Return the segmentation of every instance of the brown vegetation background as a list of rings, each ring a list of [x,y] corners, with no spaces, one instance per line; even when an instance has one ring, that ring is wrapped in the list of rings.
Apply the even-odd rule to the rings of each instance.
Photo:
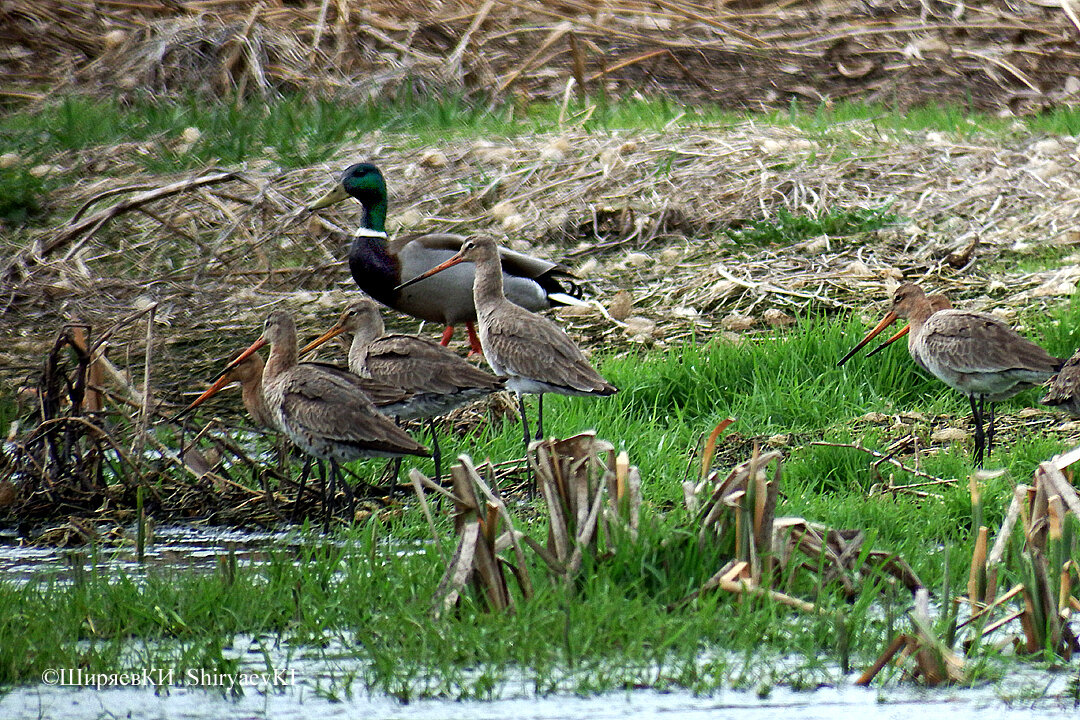
[[[141,159],[198,143],[198,132],[59,154],[40,167],[77,179],[48,198],[56,223],[0,236],[0,393],[16,395],[19,420],[6,428],[12,440],[54,432],[52,461],[23,452],[19,472],[46,470],[42,486],[18,500],[35,515],[134,503],[133,484],[103,492],[96,480],[104,456],[126,449],[132,477],[143,476],[142,449],[156,438],[139,429],[170,415],[219,372],[225,357],[253,340],[268,309],[281,302],[296,314],[305,336],[325,326],[356,291],[344,261],[350,228],[358,223],[357,205],[348,202],[314,215],[303,211],[347,163],[376,161],[389,177],[391,230],[485,232],[514,247],[568,262],[589,286],[597,307],[562,313],[561,321],[586,348],[629,349],[726,334],[729,339],[822,312],[873,311],[899,277],[916,278],[973,309],[1045,307],[1074,292],[1080,273],[1075,252],[1052,270],[1024,271],[1014,263],[1051,245],[1080,245],[1080,158],[1076,138],[1037,138],[1024,131],[993,139],[881,130],[871,120],[847,123],[835,144],[792,128],[743,123],[733,128],[677,127],[655,132],[586,132],[581,117],[568,116],[557,132],[529,137],[445,140],[426,146],[376,130],[343,144],[329,162],[283,171],[270,155],[236,166],[165,175],[149,173]],[[1070,4],[899,2],[688,3],[684,2],[259,2],[156,0],[0,0],[0,98],[23,108],[69,92],[108,95],[201,93],[208,97],[252,99],[288,91],[352,101],[446,92],[492,101],[564,98],[582,88],[592,96],[641,94],[753,110],[854,99],[904,107],[940,100],[997,113],[1033,113],[1077,100],[1080,26]],[[721,232],[763,218],[825,214],[837,210],[894,213],[905,221],[856,238],[823,235],[791,245],[739,246]],[[194,484],[169,484],[152,503],[202,514],[210,498],[228,511],[260,494],[220,479],[210,492],[198,464],[161,446],[161,466],[178,465]],[[94,387],[105,388],[107,417],[99,431],[72,403],[94,400]],[[50,493],[54,477],[73,477],[61,499]],[[0,454],[0,477],[16,470],[12,456]],[[86,391],[76,364],[91,365]]]
[[[287,0],[4,0],[0,5],[0,69],[4,93],[37,98],[59,89],[257,94],[290,89],[340,97],[382,97],[444,89],[491,96],[558,97],[572,78],[589,92],[660,94],[743,109],[781,108],[794,100],[814,102],[856,99],[906,106],[936,101],[965,102],[980,110],[1028,112],[1077,98],[1080,24],[1070,0],[947,2],[936,0],[782,0],[778,2],[710,2],[613,0],[608,2],[501,0],[483,2]]]

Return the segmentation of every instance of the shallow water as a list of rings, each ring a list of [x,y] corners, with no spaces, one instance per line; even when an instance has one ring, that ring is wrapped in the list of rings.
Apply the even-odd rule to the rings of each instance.
[[[776,689],[764,700],[753,693],[729,691],[699,698],[686,691],[662,692],[639,690],[586,697],[553,695],[540,698],[527,697],[465,702],[424,700],[403,704],[390,698],[358,696],[336,702],[321,695],[310,680],[297,678],[296,684],[268,693],[249,690],[242,698],[230,699],[218,692],[189,687],[175,687],[157,696],[152,689],[85,689],[39,686],[20,688],[0,699],[0,716],[6,719],[131,717],[136,718],[239,720],[249,718],[364,718],[368,720],[554,720],[562,718],[589,718],[595,720],[614,718],[700,719],[735,718],[746,720],[785,717],[809,720],[857,717],[872,720],[938,720],[988,720],[1020,718],[1077,718],[1080,710],[1069,703],[1055,700],[1003,702],[994,688],[923,690],[908,688],[882,692],[850,686],[803,692]],[[1063,690],[1065,678],[1056,679],[1050,692]]]
[[[135,573],[148,566],[168,566],[217,568],[217,557],[232,552],[240,564],[260,561],[268,549],[287,549],[298,545],[296,533],[253,532],[213,527],[183,526],[162,526],[153,529],[152,539],[145,547],[145,566],[138,563],[134,541],[135,533],[131,531],[131,541],[99,548],[95,551],[82,547],[62,548],[20,546],[15,535],[9,532],[0,533],[0,572],[6,579],[24,582],[45,575],[53,575],[63,578],[70,576],[73,564],[80,563],[86,571],[95,566],[99,569],[123,569]]]
[[[1080,717],[1080,708],[1067,698],[1069,680],[1078,676],[1075,667],[1067,674],[1033,670],[1026,676],[1011,671],[1007,684],[930,690],[896,683],[884,690],[853,687],[854,675],[842,679],[838,686],[798,692],[775,686],[764,699],[751,691],[727,691],[699,697],[688,691],[635,690],[585,697],[570,694],[533,697],[527,682],[504,684],[499,698],[485,701],[417,700],[405,704],[387,695],[369,695],[361,680],[350,679],[362,675],[362,662],[352,658],[348,649],[329,636],[324,648],[310,649],[278,645],[270,638],[235,637],[227,655],[238,660],[244,677],[190,676],[164,668],[148,668],[140,686],[119,687],[119,678],[80,675],[77,670],[54,669],[41,683],[6,689],[0,700],[0,719],[76,718],[81,719],[118,717],[205,720],[237,720],[249,718],[363,718],[373,720],[459,719],[464,720],[554,720],[560,718],[738,718],[742,720],[788,717],[810,720],[853,716],[873,720],[909,720],[914,713],[920,719],[977,720]],[[259,563],[264,551],[298,546],[297,534],[251,533],[196,527],[163,527],[155,530],[154,544],[146,550],[147,563],[214,569],[221,553],[234,552],[239,563]],[[74,563],[139,571],[133,546],[101,551],[92,557],[86,551],[17,547],[10,535],[0,536],[0,572],[23,581],[48,573],[63,578],[71,574]],[[241,693],[230,692],[229,685],[239,680],[244,686]],[[275,676],[266,672],[267,659],[280,672]]]

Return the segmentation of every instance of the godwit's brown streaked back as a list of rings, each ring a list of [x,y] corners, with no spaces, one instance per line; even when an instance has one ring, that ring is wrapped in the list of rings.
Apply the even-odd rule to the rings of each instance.
[[[425,338],[404,334],[387,334],[379,307],[371,299],[363,298],[356,301],[344,310],[333,327],[301,350],[301,356],[342,333],[352,333],[348,354],[349,369],[355,374],[407,390],[412,394],[397,416],[402,419],[427,418],[429,426],[437,475],[441,475],[439,446],[433,418],[451,411],[473,400],[502,389],[505,381],[477,367],[446,348]]]
[[[472,294],[473,267],[465,265],[405,289],[400,284],[442,263],[459,251],[465,238],[455,234],[433,234],[399,237],[390,242],[386,231],[387,195],[385,180],[380,170],[370,163],[359,163],[346,168],[340,179],[328,193],[308,206],[309,210],[321,209],[352,196],[364,206],[363,220],[353,239],[349,253],[350,270],[357,285],[380,303],[416,318],[445,324],[442,344],[448,344],[455,324],[466,323],[474,350],[479,351],[473,325],[476,315]],[[579,303],[580,290],[566,266],[500,247],[505,291],[510,301],[532,310],[541,310],[557,305]]]
[[[969,397],[975,424],[975,464],[981,467],[984,450],[993,438],[993,402],[1005,399],[1043,382],[1061,367],[1062,360],[1050,355],[1041,347],[1023,337],[1002,321],[989,314],[953,309],[934,311],[925,293],[913,283],[905,283],[895,290],[892,308],[882,320],[858,345],[863,346],[899,318],[907,318],[911,329],[908,340],[909,351],[914,361],[947,385]],[[991,403],[988,427],[984,435],[984,409],[986,401]]]
[[[1041,403],[1062,408],[1074,416],[1080,416],[1080,348],[1066,362],[1056,376],[1051,381],[1046,395],[1040,399]]]
[[[267,343],[272,346],[263,374],[263,392],[268,408],[285,434],[302,450],[316,458],[329,461],[331,468],[330,496],[332,497],[339,473],[338,464],[364,457],[397,457],[407,455],[427,456],[429,452],[377,409],[369,397],[361,378],[342,369],[316,363],[298,363],[295,325],[289,313],[280,310],[272,312],[264,324],[263,334],[233,363],[238,364]]]
[[[508,301],[503,293],[503,275],[500,271],[498,249],[492,238],[480,237],[466,241],[456,255],[411,281],[407,285],[466,261],[475,262],[476,270],[473,293],[478,320],[479,338],[487,361],[496,374],[507,378],[506,387],[518,394],[526,446],[530,442],[523,398],[526,393],[539,395],[536,439],[542,437],[542,396],[549,392],[577,396],[609,396],[618,390],[592,368],[580,350],[560,327],[550,320]]]
[[[236,353],[223,374],[180,414],[187,413],[205,402],[233,382],[240,382],[242,390],[242,400],[246,410],[257,425],[274,430],[283,431],[277,424],[277,417],[268,409],[263,393],[263,381],[264,363],[258,353],[253,353],[242,360],[237,361],[241,353]],[[404,388],[361,377],[358,384],[378,410],[387,415],[396,415],[407,410],[413,406],[412,394]],[[336,367],[319,363],[304,363],[326,367],[333,371],[341,371]]]

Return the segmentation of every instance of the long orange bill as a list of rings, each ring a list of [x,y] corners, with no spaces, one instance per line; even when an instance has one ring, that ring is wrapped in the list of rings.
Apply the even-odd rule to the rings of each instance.
[[[841,366],[856,353],[886,328],[897,320],[899,316],[894,312],[890,311],[879,323],[876,327],[869,332],[865,337],[842,358],[838,361],[837,366]]]
[[[870,357],[879,352],[892,343],[900,339],[909,333],[910,329],[910,325],[906,325],[891,337],[868,353],[866,357]]]
[[[193,410],[218,392],[233,381],[230,373],[227,372],[220,377],[203,393],[184,409],[173,418],[174,420]]]
[[[400,290],[408,286],[427,278],[453,266],[465,261],[464,257],[459,253],[453,256],[442,263],[413,278],[398,285],[394,290]]]
[[[225,369],[227,371],[236,367],[256,352],[267,344],[267,340],[261,337],[228,364]]]
[[[226,366],[225,371],[208,389],[184,409],[170,419],[175,421],[207,400],[218,392],[232,381],[229,371],[237,366],[261,348],[266,345],[266,341],[261,337]]]
[[[311,352],[321,345],[346,331],[346,329],[343,325],[337,324],[318,338],[310,342],[300,350],[299,355],[304,356]]]

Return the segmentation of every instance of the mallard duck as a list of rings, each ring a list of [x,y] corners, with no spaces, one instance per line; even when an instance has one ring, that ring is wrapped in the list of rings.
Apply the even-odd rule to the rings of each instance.
[[[422,320],[440,323],[446,326],[440,344],[448,344],[456,324],[466,323],[472,350],[479,352],[480,348],[473,324],[477,318],[472,293],[474,271],[471,264],[465,264],[404,289],[399,289],[399,285],[442,263],[459,251],[465,238],[456,234],[441,233],[397,237],[390,241],[385,228],[388,201],[385,180],[380,170],[371,163],[358,163],[348,167],[330,191],[307,207],[317,211],[352,196],[365,208],[361,225],[354,235],[348,257],[352,276],[361,289],[382,304]],[[529,310],[538,311],[557,305],[582,304],[580,288],[572,281],[572,275],[567,266],[500,247],[505,294],[510,301]]]

